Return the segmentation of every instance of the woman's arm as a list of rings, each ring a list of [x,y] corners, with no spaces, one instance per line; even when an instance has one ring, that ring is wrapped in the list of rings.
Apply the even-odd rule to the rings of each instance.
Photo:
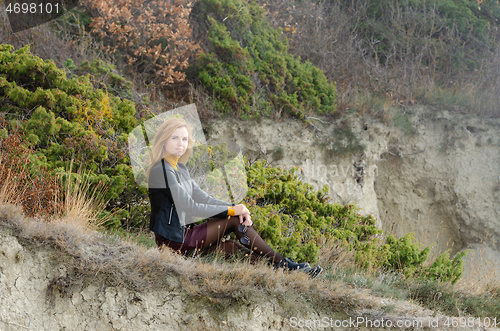
[[[207,204],[218,205],[229,206],[233,206],[234,204],[227,202],[214,198],[209,195],[199,187],[199,186],[195,181],[191,179],[192,189],[192,197],[195,201]]]
[[[213,216],[223,218],[228,215],[233,216],[239,216],[240,220],[240,223],[250,226],[253,224],[250,214],[249,210],[242,204],[235,205],[212,197],[202,190],[199,186],[190,176],[189,172],[186,167],[187,175],[191,178],[192,190],[192,196],[195,201],[204,203],[208,204],[228,206],[229,210],[227,211],[227,215],[223,213]]]
[[[223,213],[227,216],[228,208],[232,204],[227,204],[223,205],[219,204],[213,204],[200,202],[192,197],[178,181],[175,171],[170,167],[166,166],[165,171],[167,179],[167,189],[171,196],[177,210],[184,211],[192,216],[206,218]],[[190,183],[185,183],[189,185]],[[214,198],[210,198],[215,200]]]

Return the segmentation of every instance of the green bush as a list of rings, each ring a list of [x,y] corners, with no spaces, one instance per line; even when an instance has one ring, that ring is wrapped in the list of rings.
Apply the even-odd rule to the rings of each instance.
[[[31,54],[28,45],[15,51],[11,45],[1,44],[0,49],[0,99],[3,99],[0,109],[12,127],[17,127],[26,135],[26,141],[32,145],[36,152],[33,156],[32,165],[42,167],[54,172],[60,172],[67,168],[71,159],[75,160],[74,171],[80,167],[90,173],[92,183],[101,182],[108,186],[106,198],[115,202],[126,203],[136,197],[138,189],[134,181],[129,161],[126,155],[128,134],[137,124],[134,105],[131,101],[120,99],[106,90],[93,88],[90,75],[67,78],[65,71],[58,69],[52,61],[45,61]],[[116,226],[120,225],[118,216],[109,226]],[[67,61],[67,66],[72,67],[71,61]]]
[[[330,240],[339,244],[348,251],[354,251],[355,260],[359,266],[369,270],[376,268],[396,271],[408,277],[455,282],[460,278],[463,272],[463,258],[466,253],[459,253],[452,260],[447,252],[438,257],[429,268],[425,266],[431,247],[421,248],[421,244],[415,242],[411,233],[399,239],[390,234],[382,237],[382,231],[376,227],[376,221],[371,215],[361,216],[354,205],[328,204],[328,189],[326,185],[319,191],[315,191],[311,185],[303,182],[295,174],[297,168],[286,170],[282,168],[271,167],[261,160],[251,165],[245,160],[248,190],[244,202],[251,212],[255,228],[268,245],[280,253],[301,262],[305,261],[312,262],[317,260],[320,247]],[[237,177],[243,169],[238,169],[232,174],[224,174],[221,169],[231,170],[231,165],[236,155],[228,151],[226,143],[214,146],[198,145],[187,165],[193,178],[213,170],[205,179],[213,190],[212,195],[224,199],[217,194],[227,189],[227,177]]]
[[[268,115],[273,108],[299,118],[304,118],[304,111],[311,109],[322,114],[333,113],[336,108],[336,92],[335,83],[329,83],[321,70],[308,62],[304,62],[288,53],[289,48],[287,39],[283,37],[280,30],[271,28],[265,18],[263,9],[255,2],[243,2],[235,0],[203,0],[196,3],[193,13],[198,18],[196,24],[206,28],[208,33],[207,52],[202,53],[197,64],[191,67],[191,71],[207,89],[209,95],[214,95],[213,101],[217,110],[223,113],[230,113],[235,110],[244,118]]]
[[[460,279],[463,273],[463,259],[466,255],[467,251],[462,252],[457,254],[453,259],[450,259],[449,251],[448,250],[436,259],[430,267],[425,270],[423,275],[426,279],[446,281],[450,281],[454,284]]]
[[[283,253],[299,260],[316,261],[318,248],[328,240],[339,240],[352,249],[360,247],[364,241],[372,240],[375,235],[382,232],[375,227],[376,221],[372,216],[361,216],[354,205],[347,205],[331,204],[326,202],[328,190],[326,184],[321,191],[314,191],[311,185],[300,181],[294,173],[297,169],[287,170],[266,166],[263,161],[259,161],[247,168],[249,192],[248,190],[247,198],[250,204],[255,225],[269,244],[276,249],[282,248]],[[299,243],[307,243],[307,246],[297,245]]]
[[[426,260],[430,252],[430,245],[422,250],[419,244],[413,242],[413,235],[410,233],[398,240],[392,235],[388,235],[386,241],[389,247],[386,264],[393,269],[400,269],[407,275],[411,275],[415,274]]]
[[[80,64],[79,67],[71,66],[72,60],[69,58],[65,65],[71,72],[71,77],[79,76],[90,75],[94,88],[98,89],[102,89],[115,96],[125,99],[131,100],[133,99],[132,90],[132,83],[119,74],[115,67],[117,66],[105,62],[101,60],[85,61]]]
[[[376,228],[376,221],[371,215],[361,216],[354,205],[331,204],[327,202],[328,187],[326,185],[319,191],[313,190],[312,186],[301,181],[295,173],[297,168],[287,170],[267,166],[264,161],[260,161],[247,166],[248,188],[247,200],[256,229],[271,247],[280,253],[298,260],[313,262],[317,259],[319,248],[328,241],[340,242],[348,250],[355,252],[355,261],[365,269],[383,268],[400,272],[407,277],[417,277],[455,282],[461,277],[463,270],[463,258],[466,253],[459,253],[451,260],[448,252],[443,254],[429,267],[424,266],[429,254],[430,247],[420,248],[421,244],[414,242],[411,232],[398,240],[390,233],[383,239],[381,230]]]

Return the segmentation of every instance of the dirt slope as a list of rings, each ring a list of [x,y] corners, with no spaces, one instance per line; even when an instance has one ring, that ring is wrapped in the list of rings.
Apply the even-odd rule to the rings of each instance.
[[[235,150],[242,150],[249,158],[266,157],[273,165],[289,167],[300,167],[299,175],[306,181],[319,188],[326,184],[330,189],[332,200],[343,203],[354,203],[361,208],[363,213],[374,215],[382,229],[400,236],[413,231],[416,239],[426,245],[434,245],[431,253],[435,257],[450,248],[452,254],[467,249],[473,250],[469,255],[473,262],[468,264],[467,270],[478,270],[477,266],[487,263],[488,267],[482,267],[483,274],[491,269],[498,270],[495,264],[500,263],[500,252],[496,243],[500,242],[500,120],[484,118],[469,114],[460,114],[438,109],[425,109],[416,107],[405,111],[395,110],[388,112],[392,119],[386,122],[353,116],[350,122],[365,148],[364,152],[328,157],[320,143],[323,139],[338,140],[339,136],[334,134],[339,123],[329,124],[320,118],[308,118],[314,126],[307,127],[294,120],[252,122],[220,121],[212,124],[209,130],[210,142],[225,142]],[[274,161],[278,147],[284,149],[284,159]]]

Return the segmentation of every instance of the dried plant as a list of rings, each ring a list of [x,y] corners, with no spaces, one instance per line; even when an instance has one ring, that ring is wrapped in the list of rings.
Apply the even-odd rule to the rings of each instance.
[[[25,214],[29,216],[44,216],[56,214],[62,210],[62,205],[60,201],[61,186],[56,176],[48,172],[45,168],[37,169],[33,167],[37,158],[30,147],[23,142],[22,135],[18,132],[9,132],[7,122],[0,119],[0,202],[21,205]]]
[[[278,1],[258,0],[266,10],[266,16],[273,26],[282,28],[289,41],[291,53],[309,61],[323,70],[330,81],[336,81],[339,94],[338,110],[352,108],[359,94],[370,94],[388,99],[400,105],[420,102],[438,104],[459,110],[498,116],[499,56],[497,17],[498,4],[478,2],[478,14],[464,8],[472,3],[463,2],[453,9],[457,12],[449,13],[450,8],[443,5],[445,1],[434,1],[422,7],[411,1],[395,1],[349,0],[290,0]],[[476,24],[474,28],[464,29],[465,24]],[[456,18],[460,10],[463,19]]]
[[[94,230],[111,218],[111,213],[103,213],[108,201],[104,200],[107,187],[101,183],[94,185],[90,180],[90,176],[82,172],[82,168],[79,168],[76,174],[72,173],[73,161],[71,161],[69,168],[62,176],[64,184],[64,196],[62,202],[63,208],[61,213],[51,221],[64,224],[71,224],[83,231]]]
[[[37,158],[30,146],[23,142],[22,133],[8,130],[8,123],[0,119],[0,203],[4,204],[8,203],[21,206],[26,216],[41,218],[49,222],[73,224],[82,230],[87,229],[92,230],[109,219],[112,214],[103,212],[107,202],[104,198],[106,187],[102,185],[92,185],[89,179],[91,177],[79,171],[75,174],[71,173],[73,163],[72,161],[67,172],[57,174],[46,169],[38,167],[36,163]]]
[[[199,49],[198,44],[191,40],[191,31],[188,21],[191,10],[191,3],[180,0],[169,1],[165,0],[155,0],[151,1],[141,0],[121,0],[117,1],[105,0],[92,1],[84,0],[84,4],[93,11],[94,17],[90,26],[94,34],[102,38],[105,45],[105,51],[110,54],[123,54],[125,63],[128,67],[146,75],[149,81],[158,82],[163,85],[185,81],[185,75],[182,71],[188,67],[190,58],[196,55]]]

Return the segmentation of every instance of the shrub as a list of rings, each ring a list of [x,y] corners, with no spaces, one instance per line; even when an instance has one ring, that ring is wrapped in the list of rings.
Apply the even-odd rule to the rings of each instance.
[[[30,166],[34,163],[33,148],[23,141],[23,135],[17,130],[12,128],[7,121],[0,119],[0,201],[21,205],[25,214],[32,217],[39,216],[43,217],[59,213],[63,209],[61,191],[62,193],[61,185],[57,177],[47,172],[46,168],[34,168]]]
[[[70,72],[72,77],[90,75],[92,79],[93,87],[96,89],[102,89],[115,96],[122,98],[122,99],[133,100],[132,89],[132,83],[119,74],[120,73],[116,70],[116,66],[105,62],[101,60],[93,60],[92,62],[87,60],[82,62],[77,68],[71,59],[67,59],[65,66]]]
[[[94,89],[89,76],[76,76],[68,79],[65,72],[57,68],[53,62],[45,61],[31,54],[28,45],[14,52],[12,45],[0,45],[0,97],[4,100],[0,106],[0,112],[4,112],[11,128],[18,128],[25,135],[24,140],[31,145],[35,151],[31,160],[34,167],[55,171],[68,168],[69,160],[75,159],[76,168],[83,168],[90,172],[91,182],[96,183],[100,181],[109,188],[106,195],[107,200],[114,199],[114,203],[128,204],[136,198],[138,190],[133,178],[132,172],[128,159],[124,153],[127,147],[127,135],[136,125],[134,104],[127,100],[122,100],[101,89]],[[114,226],[119,226],[119,219],[115,219]]]
[[[429,267],[424,266],[431,247],[420,248],[421,244],[414,242],[411,233],[399,239],[390,234],[383,239],[381,230],[376,227],[376,221],[371,215],[361,216],[354,205],[331,204],[327,202],[328,187],[325,185],[321,191],[314,191],[312,186],[299,180],[295,172],[297,168],[287,170],[267,166],[264,161],[259,161],[247,166],[248,188],[247,201],[257,230],[271,247],[281,253],[301,261],[315,261],[320,247],[329,241],[338,242],[349,251],[355,251],[355,259],[358,265],[366,269],[383,268],[400,272],[407,277],[418,277],[455,282],[460,278],[463,272],[463,258],[466,253],[459,253],[451,260],[448,252],[443,254]]]
[[[233,0],[222,1],[218,0],[204,0],[197,2],[193,10],[193,17],[197,17],[196,26],[207,33],[208,39],[202,42],[207,51],[202,53],[197,64],[192,67],[191,71],[207,89],[209,95],[214,95],[215,108],[222,113],[232,113],[234,108],[243,118],[268,115],[273,107],[280,115],[282,111],[295,117],[303,118],[305,110],[312,110],[324,114],[335,112],[336,92],[335,83],[329,83],[322,71],[308,62],[304,62],[288,53],[289,48],[287,39],[283,37],[280,30],[271,28],[264,17],[264,12],[256,2],[240,2]]]
[[[199,47],[195,42],[191,41],[191,30],[188,23],[188,18],[191,10],[186,2],[179,0],[172,1],[160,0],[148,1],[144,0],[132,1],[123,0],[117,1],[106,0],[92,1],[87,0],[83,3],[90,8],[95,14],[90,25],[92,33],[100,37],[104,43],[106,52],[122,57],[127,67],[136,72],[143,73],[146,80],[165,85],[184,81],[185,77],[183,70],[188,67],[190,58],[196,55]]]
[[[314,191],[311,185],[300,181],[294,173],[297,169],[288,170],[266,166],[263,161],[259,161],[247,168],[248,184],[249,190],[247,196],[256,227],[271,247],[278,248],[293,258],[304,260],[315,261],[318,253],[318,248],[328,240],[337,240],[342,242],[351,249],[358,247],[366,240],[370,240],[382,231],[376,228],[374,218],[370,216],[362,216],[357,213],[357,207],[350,205],[328,204],[327,199],[328,188],[326,184],[321,191]],[[307,244],[296,246],[300,243]]]
[[[398,3],[388,0],[384,1],[368,1],[364,19],[360,20],[356,29],[361,32],[366,42],[372,45],[373,55],[381,58],[381,63],[397,61],[404,54],[421,54],[423,62],[436,68],[445,69],[460,69],[473,70],[478,62],[478,55],[483,47],[483,43],[487,41],[488,29],[498,24],[494,17],[500,17],[500,11],[495,1],[485,1],[479,5],[474,1],[466,1],[458,0],[454,1],[438,0],[431,3],[419,0],[408,0]],[[441,52],[442,49],[446,52],[440,56],[432,56],[432,52]],[[345,2],[350,5],[351,1]],[[394,25],[390,22],[399,24]]]
[[[420,244],[412,243],[413,235],[410,233],[397,240],[393,235],[388,235],[386,241],[389,247],[386,264],[393,269],[400,269],[407,275],[413,275],[419,269],[426,260],[430,251],[430,246],[420,249]]]
[[[449,251],[448,250],[436,259],[430,267],[425,269],[423,276],[428,279],[434,280],[449,281],[454,284],[460,279],[463,273],[463,259],[466,255],[467,251],[462,252],[457,254],[453,259],[450,259]]]

